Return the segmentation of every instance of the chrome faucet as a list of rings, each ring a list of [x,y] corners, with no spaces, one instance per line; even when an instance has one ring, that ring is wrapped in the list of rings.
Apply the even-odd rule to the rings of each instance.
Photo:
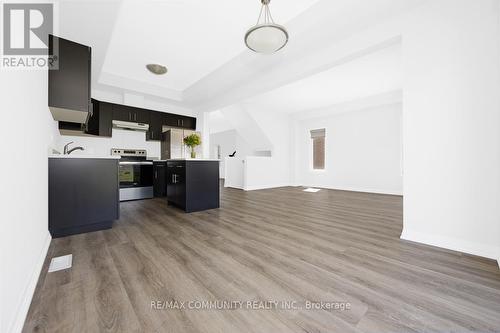
[[[84,148],[79,146],[68,150],[68,148],[70,144],[74,143],[75,142],[71,142],[67,143],[64,147],[63,155],[64,153],[64,155],[68,155],[72,153],[73,151],[78,150],[82,150],[83,152]]]

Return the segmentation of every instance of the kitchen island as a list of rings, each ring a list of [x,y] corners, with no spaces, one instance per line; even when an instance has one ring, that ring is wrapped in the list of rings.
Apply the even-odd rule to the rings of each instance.
[[[167,184],[167,196],[168,204],[182,209],[186,212],[193,212],[219,208],[220,204],[219,183],[219,160],[209,159],[171,159],[166,160],[167,168],[166,172]]]

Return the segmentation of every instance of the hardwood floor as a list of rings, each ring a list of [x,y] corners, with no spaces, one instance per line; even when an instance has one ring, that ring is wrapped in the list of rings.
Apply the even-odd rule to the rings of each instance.
[[[311,194],[291,187],[250,192],[223,188],[220,209],[188,214],[167,206],[164,200],[158,199],[121,203],[121,218],[112,229],[53,240],[25,324],[23,332],[343,332],[500,332],[500,273],[495,261],[400,240],[402,225],[402,197],[326,190]],[[152,308],[152,301],[186,301],[218,301],[243,301],[246,306],[237,305],[230,309]],[[73,266],[70,270],[46,273],[50,257],[73,253]],[[327,303],[320,309],[307,309],[305,301],[324,302],[350,303],[349,310],[326,309]],[[250,308],[247,301],[276,301],[281,303],[252,303]],[[265,304],[269,309],[254,309]]]

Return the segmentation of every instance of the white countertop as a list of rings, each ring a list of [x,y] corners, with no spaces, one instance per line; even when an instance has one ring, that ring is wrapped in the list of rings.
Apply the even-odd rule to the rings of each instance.
[[[215,161],[219,162],[221,160],[217,159],[206,159],[202,158],[190,159],[180,158],[181,159],[176,159],[158,160],[155,161]]]
[[[70,155],[56,154],[52,154],[47,157],[49,158],[54,158],[73,159],[120,159],[120,156],[102,155],[88,155],[80,154]]]

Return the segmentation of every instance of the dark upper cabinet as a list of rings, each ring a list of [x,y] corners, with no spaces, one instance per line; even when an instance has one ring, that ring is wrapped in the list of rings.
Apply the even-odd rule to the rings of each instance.
[[[164,117],[164,124],[168,126],[180,128],[190,129],[195,130],[196,128],[196,118],[192,117],[178,115],[172,114],[165,114]]]
[[[134,108],[136,109],[134,113],[134,120],[135,122],[144,123],[149,123],[150,119],[150,115],[152,111],[146,109]]]
[[[113,104],[113,119],[117,120],[133,122],[142,123],[149,123],[149,112],[151,111],[135,107],[127,106],[125,105]]]
[[[179,121],[178,121],[180,116],[174,114],[170,114],[166,113],[165,112],[163,121],[166,126],[179,127]]]
[[[85,124],[69,122],[61,121],[59,121],[58,124],[58,129],[61,131],[70,131],[81,132],[85,130]]]
[[[85,127],[85,133],[95,135],[99,135],[99,118],[100,114],[99,110],[100,104],[99,106],[99,101],[93,99],[91,100],[92,104],[92,113],[89,117],[87,123]]]
[[[130,117],[130,112],[121,105],[115,104],[113,104],[112,107],[112,114],[113,120],[128,121],[130,121],[131,115]]]
[[[49,61],[48,82],[48,104],[54,119],[60,121],[79,123],[85,123],[91,113],[91,48],[53,35],[49,35],[49,53],[52,57],[52,61]]]
[[[112,135],[112,117],[113,115],[112,104],[104,102],[100,102],[100,106],[99,110],[100,114],[99,123],[99,135],[102,136],[111,137]]]
[[[89,116],[87,122],[83,124],[76,122],[59,121],[59,130],[83,131],[87,134],[106,137],[112,137],[112,120],[117,120],[149,124],[149,129],[145,136],[147,141],[162,141],[162,132],[163,126],[196,130],[196,118],[145,109],[123,105],[104,102],[92,99],[92,111]]]
[[[182,128],[195,130],[196,128],[196,118],[192,117],[183,116],[182,118],[181,116],[181,126]]]
[[[112,136],[112,121],[113,115],[112,104],[104,102],[102,102],[92,99],[92,104],[93,110],[92,114],[87,123],[86,129],[85,133],[99,136],[110,137]]]
[[[146,135],[146,140],[151,141],[161,141],[162,133],[162,129],[164,122],[164,113],[156,111],[150,111],[149,124],[149,129]]]
[[[155,111],[150,111],[150,118],[149,122],[150,128],[146,136],[148,141],[162,141],[162,129],[163,125],[171,127],[189,129],[196,130],[196,118]]]

